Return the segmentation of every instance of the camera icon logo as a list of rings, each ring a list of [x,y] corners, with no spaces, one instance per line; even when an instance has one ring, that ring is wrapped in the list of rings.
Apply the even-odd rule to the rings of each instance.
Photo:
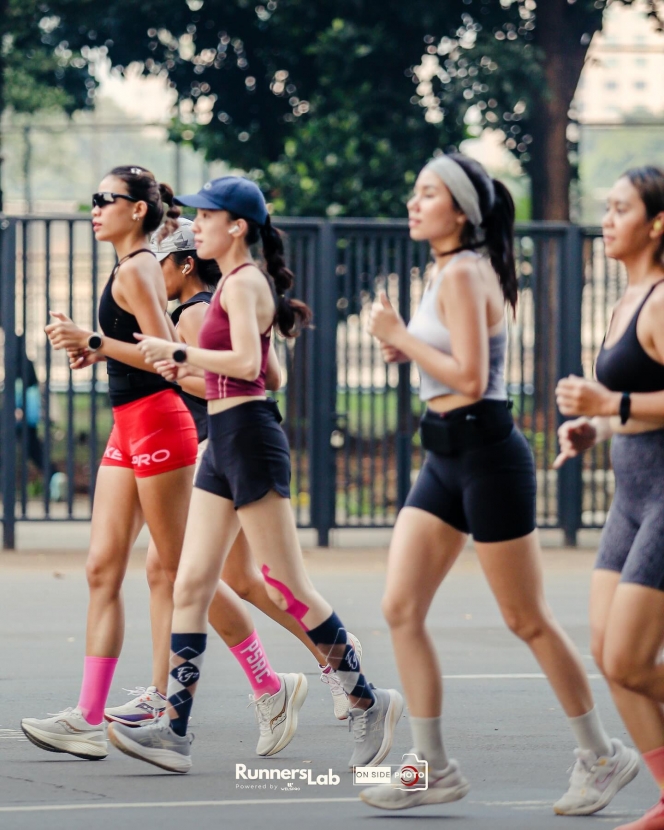
[[[415,753],[407,753],[402,756],[402,765],[398,767],[395,775],[393,779],[393,786],[404,791],[409,791],[424,790],[428,789],[428,761],[419,758]]]

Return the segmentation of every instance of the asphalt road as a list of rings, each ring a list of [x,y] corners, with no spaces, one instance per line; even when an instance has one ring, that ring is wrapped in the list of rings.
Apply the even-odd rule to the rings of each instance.
[[[87,598],[82,553],[0,553],[0,829],[5,830],[147,828],[284,829],[295,825],[331,830],[348,827],[448,827],[452,830],[559,830],[615,826],[634,819],[657,799],[657,790],[645,770],[601,814],[587,818],[554,817],[550,804],[566,789],[573,744],[563,715],[527,649],[506,631],[472,554],[464,554],[437,598],[430,621],[446,674],[445,728],[448,753],[458,759],[473,788],[461,802],[389,815],[359,803],[347,766],[353,742],[345,724],[334,720],[328,688],[319,682],[315,662],[296,640],[257,613],[256,624],[276,670],[305,672],[310,686],[296,738],[280,755],[266,760],[254,755],[257,729],[248,701],[248,686],[238,666],[215,637],[211,636],[194,713],[194,768],[187,776],[174,776],[123,756],[114,749],[106,760],[94,763],[41,751],[25,740],[18,729],[21,716],[41,717],[77,702],[84,642],[84,621]],[[399,686],[388,634],[379,609],[384,580],[384,551],[319,551],[306,555],[312,577],[347,625],[364,643],[364,671],[377,686]],[[588,649],[587,600],[592,552],[545,552],[547,592],[554,610],[579,647],[590,672],[595,671]],[[141,554],[134,556],[126,581],[127,635],[110,698],[113,703],[127,700],[123,687],[149,684],[149,631],[147,597]],[[331,771],[341,779],[335,784],[268,783],[265,789],[243,789],[252,782],[236,778],[237,763],[252,769],[311,769],[313,778]],[[595,675],[591,682],[610,734],[628,741],[602,680]],[[395,764],[411,744],[406,718],[402,719],[389,761]]]

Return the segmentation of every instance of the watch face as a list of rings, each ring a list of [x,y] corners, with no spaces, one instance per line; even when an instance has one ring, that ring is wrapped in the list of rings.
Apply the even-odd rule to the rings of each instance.
[[[186,353],[184,349],[179,348],[174,351],[173,356],[173,360],[178,363],[184,363],[186,359]]]
[[[97,350],[101,347],[102,343],[102,339],[100,335],[94,334],[89,337],[88,342],[88,347],[93,351]]]

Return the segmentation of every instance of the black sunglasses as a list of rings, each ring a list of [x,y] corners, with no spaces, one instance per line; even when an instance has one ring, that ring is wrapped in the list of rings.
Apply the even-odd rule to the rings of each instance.
[[[102,208],[108,204],[114,203],[116,199],[120,198],[134,203],[140,201],[140,200],[128,195],[110,192],[97,192],[92,195],[92,206]]]

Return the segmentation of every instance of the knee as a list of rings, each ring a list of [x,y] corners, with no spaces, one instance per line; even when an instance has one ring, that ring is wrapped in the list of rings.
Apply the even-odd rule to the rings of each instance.
[[[648,680],[652,667],[643,663],[634,653],[618,653],[609,651],[604,656],[603,660],[604,668],[603,672],[608,681],[627,690],[639,693],[647,692]]]
[[[240,574],[234,573],[228,577],[222,573],[222,579],[241,599],[251,602],[257,590],[262,590],[263,586],[263,580],[259,573],[253,574],[244,572]],[[275,601],[271,595],[270,597],[274,603]],[[270,595],[269,589],[267,594]]]
[[[595,663],[601,673],[606,676],[604,656],[604,633],[593,629],[591,632],[591,638],[590,649]]]
[[[508,628],[513,634],[526,643],[530,643],[541,637],[550,630],[551,624],[550,613],[541,609],[522,609],[511,607],[513,608],[502,609],[503,618]]]
[[[148,557],[146,564],[146,573],[148,585],[151,591],[166,587],[171,589],[176,579],[177,570],[163,567],[158,557],[154,557]]]
[[[124,569],[118,567],[117,559],[107,551],[99,551],[91,550],[86,563],[86,576],[90,592],[104,591],[113,594],[119,594],[124,573]]]
[[[386,594],[383,599],[381,605],[383,614],[390,628],[395,629],[410,627],[418,627],[422,625],[424,621],[417,604],[412,600],[408,598]]]
[[[178,575],[174,582],[173,595],[174,607],[179,610],[192,608],[203,609],[207,608],[212,600],[213,592],[207,582],[185,577]]]

